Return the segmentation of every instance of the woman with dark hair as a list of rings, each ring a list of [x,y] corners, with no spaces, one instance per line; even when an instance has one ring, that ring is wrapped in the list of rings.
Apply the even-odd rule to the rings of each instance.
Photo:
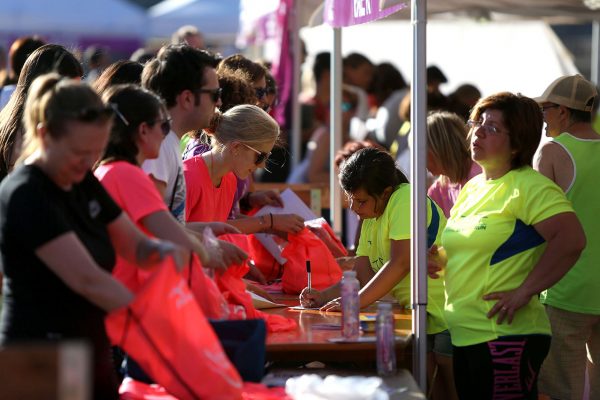
[[[168,209],[156,187],[140,167],[144,160],[158,158],[161,143],[170,130],[170,120],[165,106],[157,95],[135,84],[110,86],[104,93],[103,99],[114,108],[116,116],[107,146],[95,171],[95,175],[115,201],[141,230],[154,237],[170,241],[179,245],[189,252],[193,251],[198,254],[205,268],[224,268],[231,264],[243,262],[245,255],[242,251],[226,242],[220,242],[225,257],[210,257],[198,238],[175,219]],[[135,293],[150,274],[119,256],[112,274]],[[124,365],[124,373],[134,379],[151,382],[145,374],[140,374],[138,365],[127,356]]]
[[[110,275],[117,255],[141,267],[150,267],[170,253],[178,256],[180,267],[188,253],[171,243],[149,238],[132,224],[91,172],[91,168],[102,152],[108,140],[112,122],[113,109],[105,106],[99,97],[88,85],[52,73],[36,78],[31,86],[25,108],[25,144],[20,165],[0,184],[0,260],[5,278],[0,336],[0,345],[45,341],[84,340],[91,344],[94,371],[93,380],[94,399],[118,399],[117,385],[110,357],[110,349],[104,326],[105,313],[126,306],[133,298],[132,292]]]
[[[141,75],[143,70],[143,66],[141,63],[127,60],[120,60],[110,65],[105,69],[103,71],[93,84],[93,87],[101,96],[108,87],[120,84],[134,84],[141,85]]]
[[[139,228],[155,237],[171,241],[197,253],[206,267],[224,268],[231,264],[243,261],[244,255],[239,249],[228,246],[228,242],[220,242],[228,248],[224,249],[225,260],[217,259],[211,260],[196,235],[190,232],[172,216],[153,183],[140,167],[145,160],[157,158],[161,143],[170,130],[170,119],[163,103],[157,95],[136,85],[117,85],[107,89],[103,97],[106,102],[114,107],[116,116],[107,146],[94,173],[116,202]],[[115,268],[115,276],[128,285],[131,290],[136,290],[143,279],[135,266],[119,258]]]
[[[399,70],[389,63],[381,63],[376,66],[370,88],[368,93],[374,98],[376,110],[372,134],[377,141],[384,146],[389,149],[396,138],[404,120],[398,113],[400,104],[408,92],[408,87],[402,75]]]
[[[237,71],[242,71],[246,73],[250,79],[248,83],[249,83],[253,86],[255,95],[254,104],[266,110],[267,106],[265,99],[267,93],[266,88],[266,83],[267,69],[262,65],[247,58],[240,54],[234,54],[222,60],[217,69],[217,74],[220,75],[224,70]]]
[[[54,71],[62,76],[73,78],[80,78],[83,73],[82,67],[73,54],[60,45],[48,44],[40,47],[28,57],[21,71],[16,89],[8,103],[0,112],[0,181],[13,169],[14,163],[20,153],[23,131],[23,126],[22,122],[26,99],[28,90],[34,79],[43,74]]]
[[[392,157],[386,152],[373,148],[365,148],[358,151],[342,164],[339,176],[340,185],[347,195],[350,209],[356,213],[362,221],[361,234],[356,252],[357,258],[354,269],[361,286],[359,294],[360,308],[368,306],[391,292],[402,306],[410,306],[410,186],[406,177],[398,170]],[[442,280],[428,279],[427,332],[430,336],[431,356],[435,358],[430,365],[438,364],[444,381],[451,382],[451,347],[443,317],[444,287]],[[325,311],[340,310],[340,283],[322,291],[306,288],[301,292],[300,301],[303,306],[318,307]],[[427,236],[428,248],[437,243],[446,222],[443,213],[435,203],[428,198],[427,203]]]
[[[25,62],[31,53],[46,43],[41,37],[35,35],[33,36],[25,36],[17,38],[11,45],[8,54],[8,66],[7,73],[4,78],[0,83],[0,109],[5,105],[15,88],[22,69]]]
[[[554,284],[573,266],[585,245],[586,240],[580,223],[564,193],[557,185],[531,168],[532,159],[540,141],[543,123],[542,112],[534,100],[518,94],[503,92],[481,99],[471,113],[469,137],[472,159],[481,166],[483,172],[466,183],[458,196],[441,239],[448,258],[445,274],[446,296],[445,314],[454,347],[454,367],[456,388],[461,399],[522,398],[537,399],[537,374],[550,346],[551,330],[545,311],[537,295]]]

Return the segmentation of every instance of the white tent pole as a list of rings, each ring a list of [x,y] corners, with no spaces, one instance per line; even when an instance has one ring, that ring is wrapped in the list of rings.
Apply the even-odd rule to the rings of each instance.
[[[333,48],[331,54],[331,66],[330,99],[330,182],[330,218],[335,235],[340,236],[342,231],[341,220],[342,211],[341,208],[341,192],[338,180],[335,171],[334,161],[337,150],[341,148],[341,139],[342,141],[341,126],[342,78],[342,59],[341,55],[342,33],[341,28],[333,28]]]
[[[413,27],[413,67],[411,105],[411,129],[412,133],[411,162],[411,239],[411,285],[413,309],[412,325],[414,338],[413,374],[422,391],[426,393],[427,389],[426,358],[426,344],[427,339],[426,330],[427,284],[426,235],[427,216],[426,195],[426,164],[427,146],[425,133],[426,125],[426,31],[426,0],[411,0],[411,20]]]
[[[600,85],[600,27],[600,21],[597,20],[592,22],[592,32],[591,55],[591,80],[596,86]]]
[[[300,27],[299,13],[300,7],[299,0],[293,2],[290,15],[289,29],[286,33],[291,36],[293,71],[291,95],[291,110],[292,110],[290,130],[289,135],[291,135],[291,151],[292,155],[291,170],[295,169],[300,162],[301,154],[301,106],[299,101],[301,66],[301,51],[299,31]]]

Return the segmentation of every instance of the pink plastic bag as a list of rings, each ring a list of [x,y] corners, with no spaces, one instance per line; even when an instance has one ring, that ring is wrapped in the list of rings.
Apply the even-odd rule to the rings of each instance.
[[[199,305],[207,318],[214,319],[227,319],[229,314],[227,302],[214,281],[208,276],[205,273],[201,263],[197,255],[192,253],[188,267],[184,269],[183,276]]]
[[[218,339],[210,326],[183,277],[176,271],[174,263],[169,259],[147,279],[131,304],[124,308],[111,312],[106,318],[105,323],[108,336],[113,344],[120,347],[135,360],[146,373],[172,395],[181,399],[241,399],[242,380],[225,354]]]
[[[311,260],[311,273],[312,287],[322,290],[340,281],[342,274],[340,267],[323,241],[308,229],[305,228],[297,234],[288,234],[288,245],[283,249],[282,256],[288,260],[284,265],[282,278],[283,292],[290,294],[299,294],[307,285],[307,278],[306,261]]]

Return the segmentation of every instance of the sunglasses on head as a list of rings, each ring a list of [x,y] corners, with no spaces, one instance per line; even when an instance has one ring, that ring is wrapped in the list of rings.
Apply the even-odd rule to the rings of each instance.
[[[158,119],[151,121],[146,122],[149,125],[155,125],[156,123],[160,123],[161,129],[165,137],[170,132],[171,128],[171,124],[172,118],[167,118],[165,119]],[[118,104],[114,103],[109,103],[108,107],[110,107],[112,111],[123,123],[125,126],[129,126],[130,124],[128,120],[118,108]]]
[[[110,105],[105,107],[86,107],[72,113],[66,113],[65,116],[79,121],[86,122],[95,122],[101,119],[107,118],[113,115],[114,110]]]
[[[257,156],[255,161],[255,165],[259,165],[264,162],[270,157],[271,153],[271,152],[266,153],[258,150],[244,143],[240,143],[249,149],[257,153]]]
[[[197,92],[200,93],[206,93],[210,95],[211,100],[215,103],[217,103],[221,97],[222,93],[222,88],[218,88],[214,89],[198,89]]]
[[[162,131],[163,135],[166,136],[168,135],[171,129],[171,124],[172,120],[171,118],[167,118],[165,119],[159,119],[152,121],[148,122],[149,125],[153,125],[159,123]]]

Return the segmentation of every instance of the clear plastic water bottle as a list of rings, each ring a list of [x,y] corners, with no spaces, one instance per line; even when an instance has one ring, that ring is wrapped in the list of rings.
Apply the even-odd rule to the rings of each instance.
[[[359,336],[359,298],[358,294],[359,290],[359,283],[356,277],[356,271],[344,271],[341,283],[341,297],[342,319],[342,336],[348,340],[357,340]]]
[[[378,308],[376,322],[376,340],[377,362],[377,371],[380,376],[387,376],[394,375],[396,371],[395,335],[394,331],[395,327],[391,303],[379,303]]]

